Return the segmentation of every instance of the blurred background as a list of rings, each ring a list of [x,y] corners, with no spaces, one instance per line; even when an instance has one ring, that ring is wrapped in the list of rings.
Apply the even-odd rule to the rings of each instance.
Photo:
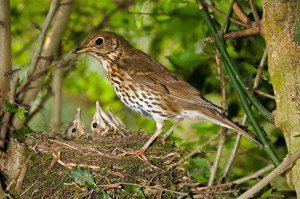
[[[203,43],[204,38],[211,36],[204,20],[194,0],[130,0],[126,1],[116,0],[89,1],[85,0],[76,0],[73,6],[70,18],[65,32],[62,37],[59,53],[55,59],[73,59],[70,63],[63,65],[62,106],[62,119],[61,131],[64,131],[68,124],[74,117],[76,108],[80,106],[82,113],[82,119],[88,130],[95,110],[95,103],[98,99],[104,111],[108,107],[123,121],[129,130],[133,131],[142,130],[152,134],[155,130],[155,122],[142,116],[126,107],[121,103],[107,79],[104,69],[98,61],[89,55],[72,56],[71,51],[81,45],[87,37],[97,32],[105,30],[112,31],[122,35],[135,47],[147,53],[198,89],[206,99],[220,106],[221,101],[220,84],[215,57],[214,45]],[[23,68],[19,72],[21,82],[26,78],[27,72],[38,37],[39,32],[35,25],[42,26],[50,6],[51,0],[13,0],[11,4],[12,26],[12,54],[13,68]],[[265,49],[264,39],[259,35],[226,40],[229,53],[233,59],[244,81],[249,87],[253,87],[253,82],[260,62]],[[178,147],[189,150],[205,142],[213,135],[219,133],[220,127],[209,122],[197,121],[185,121],[173,132],[172,137]],[[239,155],[231,174],[233,178],[246,175],[261,168],[269,162],[264,152],[257,146],[246,139],[242,138]],[[41,92],[42,104],[27,124],[34,131],[45,132],[52,131],[50,126],[52,97],[50,90],[53,77],[53,67],[46,74]],[[197,156],[186,166],[191,168],[191,173],[196,179],[204,181],[209,178],[208,161],[212,166],[218,142],[213,142],[204,153]],[[281,132],[266,121],[254,110],[260,123],[267,133],[281,159],[287,152]],[[241,123],[244,112],[232,87],[227,80],[226,85],[229,118],[236,122]],[[273,89],[266,65],[259,90],[273,96]],[[226,137],[225,147],[219,167],[224,169],[230,151],[234,144],[235,136]],[[264,107],[271,111],[275,109],[275,100],[258,94],[257,97]],[[215,7],[226,13],[230,4],[226,1],[214,1]],[[238,1],[247,15],[251,12],[248,1]],[[225,18],[214,13],[213,17],[217,26],[221,27]],[[239,25],[230,22],[226,28],[230,31],[244,29]],[[261,1],[255,1],[260,17],[262,14]],[[175,121],[167,121],[165,130],[170,127]],[[252,131],[252,127],[246,122],[247,131]],[[232,17],[239,18],[234,13]]]

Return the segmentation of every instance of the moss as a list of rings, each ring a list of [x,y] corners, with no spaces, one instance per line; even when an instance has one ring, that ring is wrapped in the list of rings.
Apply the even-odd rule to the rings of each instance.
[[[181,153],[170,141],[164,145],[159,142],[154,142],[148,149],[145,154],[150,160],[150,164],[132,155],[125,155],[120,151],[113,152],[117,147],[138,149],[150,138],[148,134],[138,132],[127,137],[123,138],[106,138],[90,140],[91,139],[83,139],[64,141],[59,140],[53,141],[45,139],[44,143],[39,143],[39,139],[36,140],[37,145],[34,151],[30,150],[26,151],[27,163],[28,168],[22,188],[21,193],[29,189],[21,198],[48,196],[46,197],[69,198],[82,198],[87,197],[88,192],[86,193],[72,185],[72,180],[67,174],[71,171],[58,163],[57,162],[48,175],[43,174],[48,167],[53,159],[52,154],[60,151],[61,155],[60,160],[65,163],[70,163],[89,166],[95,166],[100,168],[90,170],[95,179],[96,185],[104,185],[123,182],[142,184],[146,184],[150,186],[158,185],[171,190],[177,190],[178,181],[189,179],[185,172],[173,170],[169,171],[166,170],[167,166],[171,163],[169,159],[164,157],[174,152]],[[112,196],[120,194],[124,197],[131,197],[135,193],[130,185],[123,186],[123,184],[121,189],[109,189],[105,191]],[[104,192],[100,190],[92,192],[95,196]],[[167,198],[172,198],[173,194],[169,193]],[[18,198],[18,194],[14,193],[15,198]],[[172,161],[177,161],[177,157]],[[88,186],[84,188],[89,190]],[[148,184],[151,179],[152,183]],[[185,175],[185,178],[181,177]]]

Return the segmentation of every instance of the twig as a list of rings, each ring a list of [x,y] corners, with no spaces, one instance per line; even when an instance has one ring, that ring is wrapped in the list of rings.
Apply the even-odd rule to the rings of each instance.
[[[268,53],[267,46],[264,51],[264,53],[261,60],[259,65],[258,67],[258,71],[257,71],[253,87],[253,89],[257,89],[258,87],[262,76],[263,70],[267,60],[267,55]],[[250,1],[251,3],[251,0]]]
[[[69,163],[65,163],[59,159],[58,158],[57,163],[58,163],[65,167],[69,169],[73,169],[72,168],[77,166],[82,167],[86,167],[92,169],[97,169],[101,168],[100,166],[96,166],[84,164]],[[55,159],[58,157],[53,153],[54,154],[52,154]]]
[[[244,177],[231,182],[226,183],[222,184],[215,185],[202,187],[198,187],[191,189],[191,192],[194,193],[199,193],[205,190],[210,190],[223,188],[232,187],[232,186],[241,184],[252,179],[257,178],[266,172],[275,167],[273,166],[275,165],[270,164],[265,167],[261,169],[254,173]]]
[[[60,141],[51,139],[48,139],[49,141],[54,142],[59,144],[64,145],[75,150],[80,151],[79,149],[75,147]]]
[[[82,188],[79,186],[74,182],[70,183],[75,186],[77,188],[84,192],[89,192],[86,188]]]
[[[175,191],[169,189],[161,188],[163,187],[150,186],[138,184],[133,183],[119,182],[121,183],[117,183],[108,185],[98,185],[99,188],[108,189],[120,188],[120,185],[124,185],[137,186],[145,188],[156,189],[165,191],[178,194],[181,195],[189,195],[188,193]]]
[[[270,164],[265,167],[252,174],[236,180],[232,182],[235,184],[241,184],[255,178],[257,178],[263,174],[271,169],[275,168],[274,167],[274,165],[272,164]]]
[[[234,3],[235,3],[235,0],[231,1],[229,8],[227,11],[227,13],[225,17],[225,19],[220,31],[219,32],[220,36],[222,36],[224,32],[226,25],[227,27],[228,20],[232,12],[232,8]]]
[[[41,69],[41,70],[33,74],[24,82],[20,88],[17,93],[17,95],[21,94],[27,87],[30,83],[30,82],[34,80],[44,73],[48,71],[50,68],[55,67],[59,65],[70,61],[71,60],[61,60],[59,61],[58,61],[54,64],[53,64]]]
[[[228,177],[230,171],[234,161],[239,145],[241,137],[241,135],[242,134],[238,133],[236,138],[234,146],[231,152],[227,162],[226,166],[224,170],[224,172],[222,176],[219,180],[219,184],[220,183],[225,179]],[[247,117],[248,116],[244,115],[243,120],[241,124],[243,126],[245,123],[247,119]]]
[[[199,146],[190,153],[177,162],[172,164],[173,165],[169,165],[168,168],[169,169],[173,168],[173,167],[181,164],[186,160],[203,149],[205,147],[215,140],[218,136],[219,138],[219,134],[217,134],[213,136],[207,141],[203,144]]]
[[[204,4],[205,5],[212,10],[218,14],[219,14],[224,17],[226,16],[226,14],[222,12],[218,9],[216,8],[212,5],[206,2],[203,2]],[[249,25],[245,24],[242,22],[238,20],[231,17],[229,17],[229,20],[244,27],[248,27],[246,28],[250,27]]]
[[[27,168],[25,163],[22,168],[22,170],[18,179],[16,185],[15,189],[17,193],[19,193],[21,189],[24,178],[27,171]]]
[[[300,148],[299,150],[292,154],[293,155],[288,154],[277,168],[275,169],[269,174],[256,184],[240,196],[239,195],[238,199],[245,199],[249,198],[259,191],[265,186],[273,179],[277,176],[284,172],[288,169],[293,166],[294,162],[300,157]]]
[[[42,49],[44,42],[45,37],[47,33],[47,29],[48,29],[55,13],[59,5],[60,0],[53,0],[51,4],[50,8],[44,23],[40,33],[39,36],[37,45],[34,52],[32,60],[29,67],[29,76],[32,76],[35,70],[41,54]]]
[[[267,93],[265,93],[261,91],[255,89],[251,89],[252,92],[253,90],[253,92],[258,94],[262,96],[264,96],[271,99],[275,100],[275,97],[274,96]]]
[[[230,39],[242,37],[258,34],[260,33],[260,26],[254,26],[245,30],[241,30],[233,32],[227,33],[226,32],[223,36],[223,39]],[[210,43],[215,42],[215,41],[213,37],[207,37],[209,38],[205,38],[203,42],[206,43]]]
[[[15,182],[17,177],[20,175],[21,171],[22,170],[19,170],[16,175],[7,186],[5,190],[7,192],[8,192],[10,188],[14,183]]]
[[[241,20],[242,22],[251,26],[251,22],[250,20],[241,8],[237,2],[236,0],[234,4],[233,3],[233,8],[235,12]],[[233,0],[229,0],[231,1]]]
[[[21,194],[19,195],[22,196],[23,195],[35,185],[38,181],[37,179],[32,185]]]
[[[249,3],[250,1],[250,5],[252,13],[254,17],[255,22],[261,21],[260,20],[260,19],[258,15],[254,1],[255,0],[250,0]]]
[[[51,171],[54,166],[60,158],[60,151],[58,151],[56,157],[52,160],[50,164],[44,173],[46,175]]]
[[[4,142],[6,137],[8,126],[9,121],[11,117],[11,113],[10,113],[7,111],[6,111],[2,119],[2,124],[0,132],[0,139],[1,137],[0,144],[0,148],[4,149],[3,148],[5,147],[5,143]],[[15,100],[15,94],[17,86],[19,82],[19,78],[18,74],[15,74],[13,77],[9,93],[9,102],[12,104],[14,104]]]
[[[213,185],[218,166],[221,156],[223,148],[225,143],[226,135],[226,128],[222,127],[221,128],[220,137],[216,157],[214,161],[214,163],[210,171],[210,178],[209,176],[208,186],[209,186]],[[220,55],[217,50],[215,50],[216,54],[216,58],[217,68],[220,80],[221,86],[221,107],[225,110],[227,109],[226,90],[224,76],[222,72],[221,63],[221,59]]]

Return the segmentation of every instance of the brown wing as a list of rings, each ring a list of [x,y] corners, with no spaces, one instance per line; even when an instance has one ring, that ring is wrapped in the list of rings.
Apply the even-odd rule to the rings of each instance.
[[[126,56],[122,61],[125,63],[121,66],[127,70],[132,79],[136,82],[144,85],[150,88],[155,91],[163,93],[171,97],[194,104],[195,104],[215,109],[221,110],[223,109],[213,104],[202,97],[199,91],[162,65],[151,57],[144,53],[140,51],[135,51],[135,54],[138,54],[140,56]],[[136,63],[139,63],[138,67]]]

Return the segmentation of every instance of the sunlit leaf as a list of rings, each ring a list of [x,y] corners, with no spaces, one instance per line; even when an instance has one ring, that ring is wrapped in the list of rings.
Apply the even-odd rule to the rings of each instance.
[[[17,111],[18,109],[15,108],[12,104],[7,101],[5,101],[5,107],[7,108],[8,112],[12,113]]]
[[[18,108],[17,111],[17,116],[20,120],[25,121],[26,119],[25,113],[29,112],[28,111],[24,109],[20,108]]]

